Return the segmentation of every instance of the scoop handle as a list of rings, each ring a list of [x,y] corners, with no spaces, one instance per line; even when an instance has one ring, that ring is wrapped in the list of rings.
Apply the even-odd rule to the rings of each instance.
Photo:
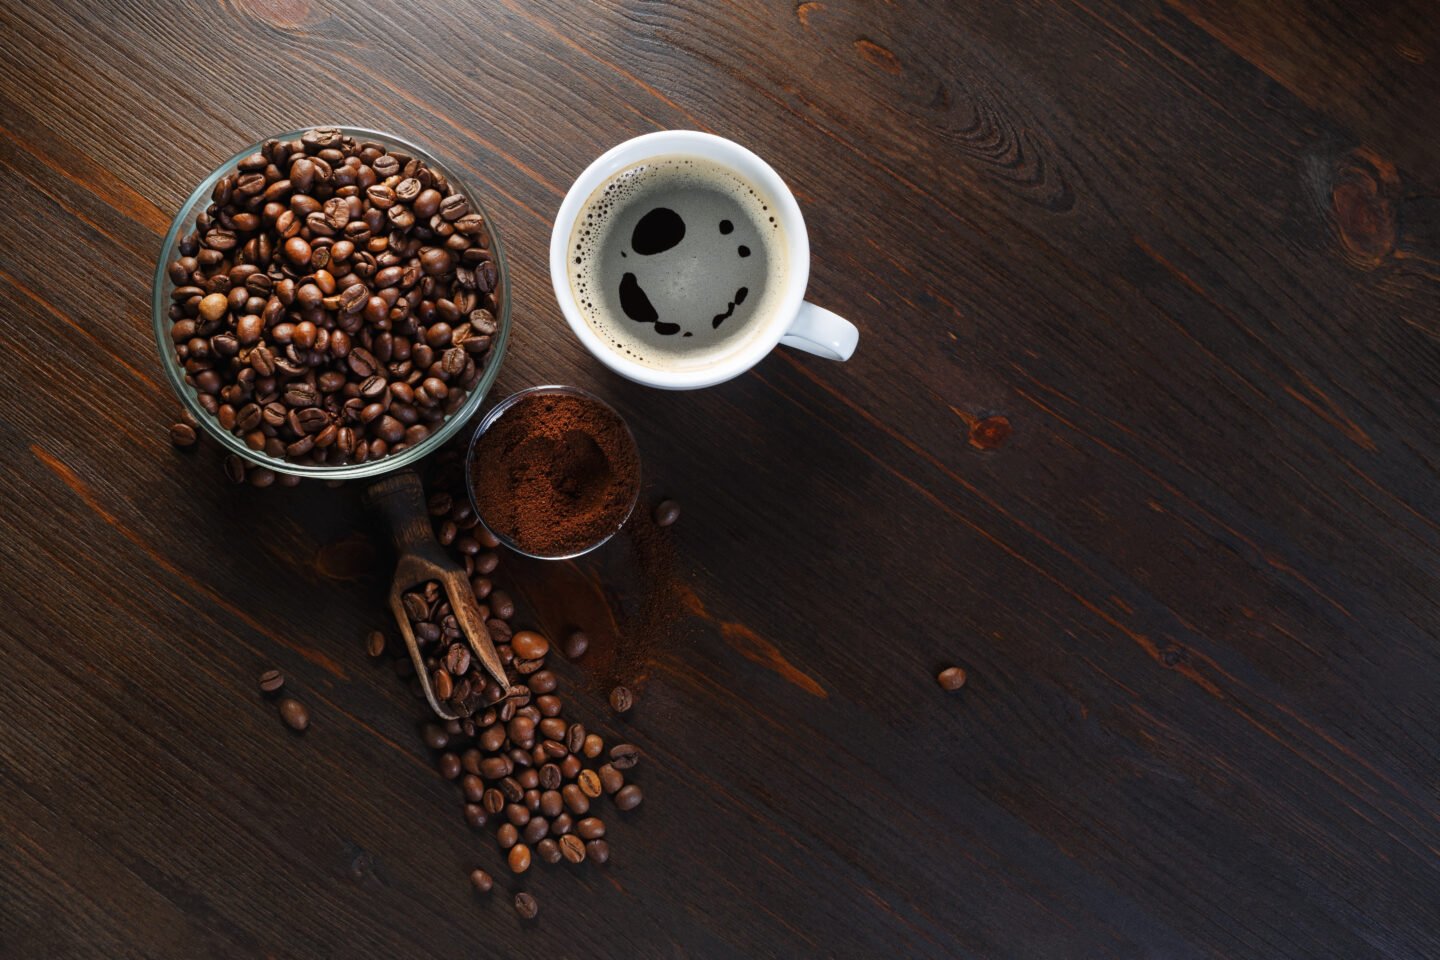
[[[392,542],[400,555],[421,553],[429,555],[436,548],[421,481],[415,471],[407,469],[385,476],[371,484],[364,493],[367,505],[385,520]]]

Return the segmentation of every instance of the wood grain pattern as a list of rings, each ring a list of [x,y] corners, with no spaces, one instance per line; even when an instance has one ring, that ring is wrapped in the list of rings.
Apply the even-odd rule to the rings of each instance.
[[[1209,0],[567,3],[276,0],[0,3],[0,351],[0,587],[0,652],[0,956],[12,957],[653,956],[1418,958],[1440,956],[1440,214],[1434,132],[1440,113],[1440,28],[1428,4]],[[477,182],[512,254],[516,328],[495,396],[538,382],[574,383],[605,396],[627,416],[645,455],[646,497],[684,501],[672,548],[684,620],[636,662],[602,649],[565,672],[578,719],[643,747],[645,806],[612,822],[610,866],[531,871],[541,919],[522,926],[501,893],[478,903],[465,873],[504,868],[490,838],[470,833],[417,735],[418,704],[362,650],[365,631],[383,623],[388,558],[355,490],[228,488],[214,448],[177,454],[165,434],[176,413],[149,337],[152,262],[173,210],[221,156],[266,133],[327,119],[391,130],[427,144]],[[815,253],[810,296],[858,321],[862,345],[845,366],[781,351],[739,380],[696,394],[662,395],[606,375],[569,335],[548,291],[547,232],[565,188],[592,158],[622,138],[673,126],[736,137],[770,160],[802,201]],[[645,576],[621,540],[576,565],[505,560],[498,575],[536,625],[582,622],[604,639],[633,619]],[[311,709],[304,737],[285,731],[253,683],[274,665]],[[625,664],[643,697],[625,721],[608,715],[599,680]],[[965,689],[945,695],[933,675],[950,662],[970,671]]]

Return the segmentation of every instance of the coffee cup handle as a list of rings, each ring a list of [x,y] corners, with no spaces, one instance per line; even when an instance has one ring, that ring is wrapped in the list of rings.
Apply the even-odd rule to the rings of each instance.
[[[855,325],[841,316],[807,301],[803,302],[794,320],[779,342],[785,345],[832,360],[847,361],[854,354],[858,341],[858,330]]]

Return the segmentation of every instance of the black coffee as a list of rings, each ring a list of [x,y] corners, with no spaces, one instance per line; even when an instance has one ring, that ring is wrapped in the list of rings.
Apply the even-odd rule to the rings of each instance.
[[[569,274],[573,293],[589,326],[607,343],[634,360],[658,369],[694,371],[727,357],[763,331],[766,319],[773,315],[783,284],[786,240],[773,203],[755,187],[726,168],[700,157],[674,156],[644,161],[620,172],[596,190],[586,202],[570,238]]]

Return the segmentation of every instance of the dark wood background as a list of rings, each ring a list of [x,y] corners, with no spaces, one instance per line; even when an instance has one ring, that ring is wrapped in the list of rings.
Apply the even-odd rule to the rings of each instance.
[[[1440,33],[1432,3],[1182,0],[445,3],[236,0],[221,4],[0,2],[0,453],[0,643],[0,954],[6,957],[665,956],[1422,958],[1440,955]],[[149,331],[150,280],[160,239],[181,199],[223,156],[268,133],[323,120],[384,128],[428,144],[476,180],[512,254],[516,331],[495,396],[538,382],[572,382],[603,394],[631,420],[645,456],[646,498],[680,497],[675,567],[695,611],[635,668],[642,705],[618,723],[587,688],[587,660],[568,672],[579,718],[644,746],[646,805],[612,821],[612,864],[531,870],[541,920],[522,926],[509,905],[510,880],[486,903],[467,886],[474,865],[504,874],[491,838],[470,832],[416,735],[416,702],[362,651],[388,572],[354,487],[252,490],[223,484],[215,446],[185,456],[166,439],[179,407],[163,382]],[[658,394],[611,377],[572,340],[552,300],[545,261],[551,219],[569,182],[602,150],[639,132],[685,126],[737,138],[771,160],[801,198],[815,253],[811,298],[850,315],[863,330],[857,357],[844,366],[781,350],[740,380],[696,394]],[[646,587],[619,546],[580,566],[501,565],[528,622],[552,622],[600,577],[620,608]],[[282,667],[314,716],[303,738],[286,732],[254,686],[267,666]],[[972,444],[972,427],[999,415],[1014,432],[991,450]],[[970,670],[968,687],[946,695],[933,677],[948,662]]]

